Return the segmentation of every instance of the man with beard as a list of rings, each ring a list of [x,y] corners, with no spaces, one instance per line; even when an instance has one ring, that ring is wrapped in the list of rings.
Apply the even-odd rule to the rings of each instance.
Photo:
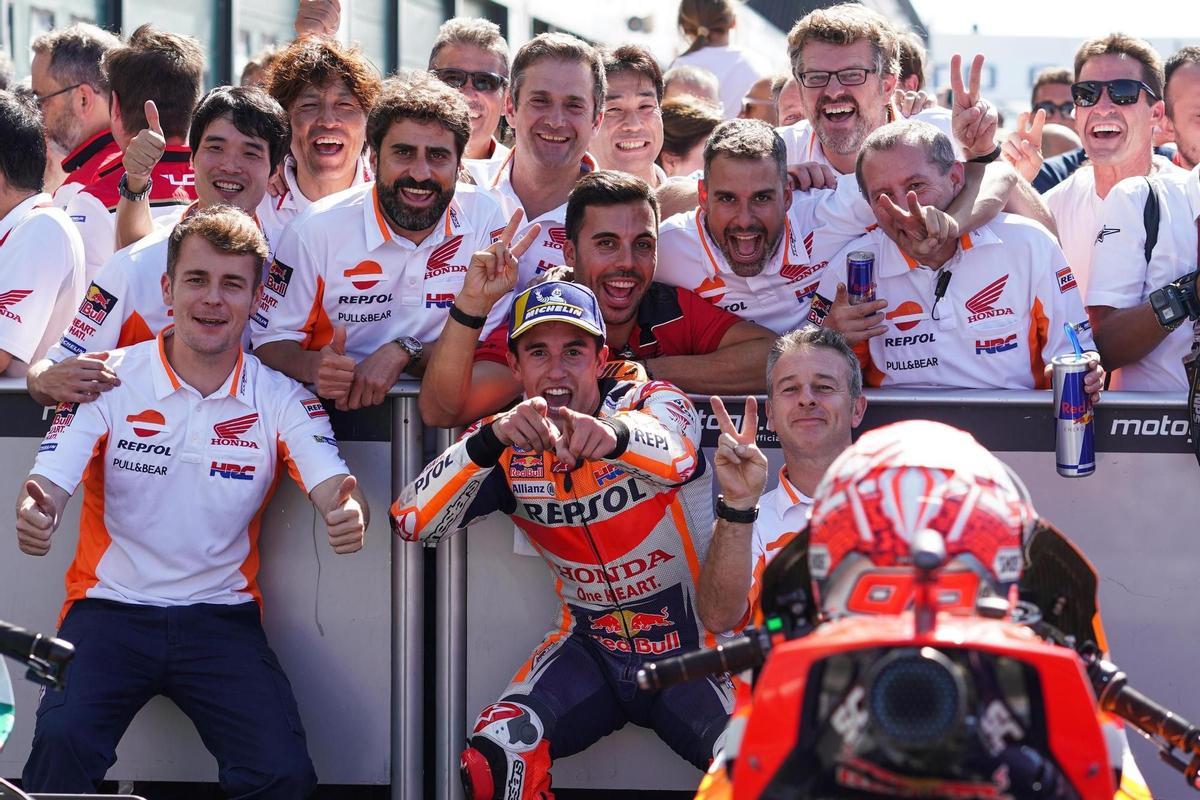
[[[430,55],[428,69],[442,81],[459,90],[467,101],[472,134],[464,151],[463,164],[477,184],[487,185],[508,155],[510,149],[496,140],[495,136],[502,114],[509,71],[509,51],[499,27],[493,22],[476,18],[454,18],[444,23],[439,30]]]
[[[101,63],[106,51],[121,45],[116,36],[92,25],[81,23],[40,36],[32,42],[31,86],[41,108],[47,140],[68,154],[61,164],[67,175],[63,183],[54,193],[55,206],[64,210],[72,197],[84,186],[92,182],[101,164],[120,151],[110,130],[109,109],[110,91]]]
[[[1122,34],[1113,34],[1085,42],[1075,54],[1075,84],[1071,87],[1075,106],[1075,128],[1083,143],[1088,162],[1044,195],[1053,215],[1063,250],[1082,294],[1086,297],[1090,278],[1093,243],[1109,234],[1101,229],[1099,211],[1104,200],[1115,185],[1128,177],[1142,177],[1176,169],[1166,157],[1153,155],[1153,131],[1163,118],[1163,60],[1147,42]]]
[[[665,219],[661,228],[658,279],[667,284],[690,289],[717,306],[755,322],[780,335],[798,326],[806,317],[813,296],[829,258],[877,222],[871,206],[860,193],[852,175],[837,179],[836,190],[790,191],[783,142],[772,128],[761,121],[743,119],[724,122],[710,136],[704,152],[704,176],[700,182],[700,208]],[[922,248],[933,250],[995,216],[1016,179],[1007,164],[968,165],[975,174],[971,186],[945,211],[927,208],[919,218],[893,205],[882,209],[919,240]],[[864,307],[877,312],[883,307],[870,303]]]
[[[608,352],[614,361],[638,361],[651,378],[670,382],[689,392],[738,394],[763,390],[761,364],[773,338],[768,330],[706,302],[692,291],[655,282],[659,212],[656,197],[645,180],[623,173],[600,169],[581,178],[567,201],[564,259],[577,283],[587,286],[595,294],[605,323]],[[520,396],[521,384],[508,365],[506,329],[500,327],[477,348],[480,332],[453,315],[427,365],[419,405],[425,424],[449,427],[471,422],[502,408]],[[481,324],[508,294],[516,280],[516,273],[495,262],[472,262],[455,306]]]
[[[900,117],[891,100],[900,75],[900,49],[896,31],[879,13],[856,3],[847,3],[813,11],[798,21],[787,37],[794,76],[799,81],[806,120],[778,130],[787,146],[788,164],[815,162],[827,165],[840,174],[853,173],[858,151],[867,135],[884,123]],[[954,140],[959,159],[988,158],[994,153],[997,113],[989,103],[979,97],[979,81],[984,59],[978,55],[972,65],[969,88],[961,87],[959,57],[955,56],[950,64],[955,97],[952,111],[936,107],[919,112],[914,118],[932,123]]]
[[[540,234],[519,260],[518,289],[527,286],[536,275],[562,263],[562,251],[565,238],[564,219],[568,195],[581,176],[597,166],[587,151],[601,124],[607,85],[601,56],[594,46],[565,33],[544,33],[533,38],[519,49],[513,61],[511,87],[505,99],[505,115],[516,131],[514,147],[491,181],[485,185],[507,216],[522,210],[529,231],[534,224],[540,226]]]
[[[421,374],[424,346],[437,338],[459,292],[472,254],[486,248],[506,227],[499,205],[482,190],[455,183],[470,130],[467,104],[462,95],[427,73],[416,73],[409,81],[389,80],[368,118],[367,131],[376,181],[314,204],[285,229],[264,285],[263,303],[251,323],[253,345],[265,363],[304,383],[313,385],[319,395],[336,401],[339,407],[354,409],[379,404],[402,373]],[[484,326],[487,332],[504,318],[499,310]]]
[[[159,282],[165,270],[171,227],[161,226],[132,246],[118,251],[95,276],[61,338],[30,371],[26,381],[32,397],[47,405],[57,402],[91,402],[120,382],[105,361],[106,351],[151,339],[172,322],[169,308],[163,301]],[[186,213],[219,204],[236,206],[251,216],[263,199],[270,174],[286,153],[288,140],[287,118],[280,106],[261,89],[223,86],[211,90],[197,105],[189,134],[198,199]]]

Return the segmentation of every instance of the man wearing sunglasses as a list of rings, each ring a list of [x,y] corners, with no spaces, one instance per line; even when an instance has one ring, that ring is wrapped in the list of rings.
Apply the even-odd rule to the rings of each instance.
[[[109,118],[109,84],[100,65],[105,53],[120,44],[117,37],[92,25],[79,24],[39,36],[32,44],[31,85],[44,119],[45,135],[49,142],[67,154],[61,165],[67,177],[54,194],[54,205],[64,210],[71,198],[94,178],[101,164],[119,150],[111,132]]]
[[[1045,112],[1045,124],[1056,124],[1074,127],[1074,103],[1071,92],[1071,86],[1073,82],[1073,74],[1069,69],[1052,67],[1044,70],[1036,76],[1031,95],[1031,115],[1040,110]]]
[[[429,58],[429,69],[441,80],[462,93],[468,104],[471,133],[463,157],[463,165],[478,184],[486,186],[509,154],[509,148],[497,141],[495,135],[501,117],[509,71],[508,46],[497,25],[487,20],[471,18],[457,18],[446,21],[440,28]]]
[[[1076,107],[1075,128],[1083,143],[1088,163],[1044,195],[1055,221],[1063,251],[1085,297],[1089,283],[1093,243],[1107,235],[1099,226],[1100,205],[1114,186],[1123,179],[1175,169],[1166,158],[1152,154],[1152,133],[1163,117],[1163,68],[1161,58],[1147,42],[1120,33],[1084,42],[1075,55],[1075,81],[1071,90]]]

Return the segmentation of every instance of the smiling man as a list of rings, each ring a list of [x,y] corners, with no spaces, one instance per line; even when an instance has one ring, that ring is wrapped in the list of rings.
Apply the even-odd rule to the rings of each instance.
[[[654,279],[657,261],[658,202],[648,184],[635,176],[601,169],[580,178],[567,203],[564,258],[576,282],[588,287],[596,297],[605,323],[608,352],[611,360],[638,361],[648,374],[693,393],[762,391],[761,363],[773,338],[768,330],[713,305],[689,290],[660,283]],[[425,424],[450,427],[471,422],[505,407],[520,396],[521,384],[508,365],[507,333],[501,326],[477,348],[479,332],[452,315],[426,369],[419,405]],[[483,259],[473,259],[455,306],[482,321],[506,296],[516,279],[515,270],[490,270]]]
[[[252,319],[252,342],[263,362],[313,387],[319,395],[351,409],[379,404],[402,373],[420,375],[425,345],[437,339],[459,293],[472,254],[487,247],[507,227],[498,204],[485,192],[456,180],[470,131],[467,104],[462,95],[427,73],[416,73],[407,81],[389,80],[369,117],[367,131],[376,181],[314,204],[285,230],[264,288],[261,305]],[[499,311],[485,325],[487,332],[503,319]]]
[[[719,397],[710,398],[722,432],[713,459],[715,476],[722,498],[709,551],[698,583],[698,613],[710,632],[722,633],[745,625],[756,611],[761,574],[772,557],[807,525],[815,491],[827,468],[851,442],[853,429],[861,423],[867,407],[858,360],[842,335],[830,329],[810,326],[790,332],[775,341],[766,362],[768,428],[777,435],[785,459],[775,488],[764,495],[768,466],[765,454],[757,447],[758,414],[756,399],[748,398],[740,421],[736,426]]]
[[[97,274],[86,292],[72,321],[59,340],[30,371],[27,381],[30,394],[40,402],[91,402],[118,383],[117,378],[103,360],[105,351],[151,339],[171,322],[170,309],[163,303],[158,284],[165,270],[172,227],[163,226],[129,247],[118,251]],[[231,204],[251,215],[263,200],[270,174],[286,153],[288,142],[287,118],[279,104],[259,88],[225,86],[211,90],[197,106],[189,135],[198,198],[191,211],[219,204]],[[278,233],[267,231],[268,239]]]
[[[511,85],[505,99],[505,114],[515,130],[515,146],[489,183],[485,184],[509,216],[521,209],[528,229],[539,224],[541,233],[521,258],[518,288],[524,288],[538,274],[563,263],[564,220],[568,195],[581,176],[595,168],[595,162],[587,152],[601,124],[607,84],[600,52],[586,42],[564,33],[545,33],[533,38],[519,49],[513,61]]]
[[[1161,58],[1147,42],[1120,33],[1084,42],[1075,55],[1075,81],[1071,89],[1075,104],[1075,129],[1082,141],[1088,162],[1044,195],[1053,215],[1062,247],[1082,293],[1086,296],[1091,270],[1093,243],[1107,234],[1101,230],[1099,213],[1102,203],[1114,186],[1125,178],[1152,175],[1177,169],[1168,159],[1153,154],[1153,132],[1164,116],[1163,92],[1164,72]]]
[[[359,551],[368,519],[366,502],[340,456],[326,415],[311,412],[313,398],[301,387],[241,352],[242,335],[257,296],[268,246],[253,221],[237,208],[209,205],[171,231],[164,274],[159,276],[160,302],[173,310],[174,325],[152,340],[110,354],[123,383],[92,404],[62,403],[17,501],[17,542],[26,555],[45,556],[68,500],[81,481],[88,486],[58,634],[75,644],[71,690],[43,695],[22,784],[33,792],[93,793],[116,758],[116,746],[139,709],[155,695],[166,695],[192,720],[219,766],[219,782],[225,796],[288,800],[309,796],[316,782],[294,696],[261,627],[261,594],[257,582],[259,526],[280,469],[287,468],[313,503],[336,554]]]
[[[594,141],[593,152],[600,167],[625,172],[643,179],[656,190],[667,178],[666,173],[655,163],[663,144],[663,119],[660,105],[663,93],[662,73],[652,55],[643,48],[633,45],[625,45],[604,54],[604,65],[607,84],[603,123]]]
[[[509,412],[479,422],[402,491],[392,508],[394,530],[406,540],[433,542],[497,510],[510,515],[542,555],[554,576],[562,605],[561,628],[550,632],[498,701],[481,712],[460,763],[469,800],[551,798],[551,761],[577,753],[629,722],[652,729],[679,755],[702,770],[712,757],[730,710],[730,688],[724,680],[705,678],[655,692],[638,689],[633,677],[642,661],[695,649],[707,640],[695,614],[695,581],[711,529],[710,480],[699,444],[700,430],[697,413],[685,394],[667,382],[601,379],[606,366],[605,326],[595,295],[579,284],[547,280],[516,297],[508,328],[509,366],[527,398]]]

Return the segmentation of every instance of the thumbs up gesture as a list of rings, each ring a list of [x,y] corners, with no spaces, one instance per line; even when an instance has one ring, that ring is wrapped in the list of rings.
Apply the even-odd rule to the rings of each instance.
[[[353,381],[356,361],[345,354],[347,329],[343,326],[334,326],[331,342],[319,351],[319,361],[314,382],[316,391],[319,396],[337,401],[344,401],[348,395]]]
[[[165,151],[165,137],[162,129],[156,104],[151,100],[147,100],[144,108],[147,126],[133,138],[123,154],[123,166],[127,176],[126,181],[127,188],[134,193],[141,193],[149,182],[153,169],[161,159]]]
[[[18,500],[16,525],[19,548],[26,554],[38,556],[46,555],[50,549],[50,539],[58,521],[58,510],[54,499],[35,480],[29,479],[26,483]]]
[[[335,553],[342,554],[354,553],[363,547],[365,528],[363,508],[353,495],[357,486],[357,479],[352,475],[346,475],[342,477],[331,505],[324,513],[330,544]]]

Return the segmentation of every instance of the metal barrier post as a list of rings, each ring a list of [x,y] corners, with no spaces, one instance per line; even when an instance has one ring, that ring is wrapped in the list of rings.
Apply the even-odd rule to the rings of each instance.
[[[392,723],[391,800],[420,800],[423,796],[423,744],[424,740],[423,675],[424,644],[423,639],[424,580],[421,544],[402,541],[398,536],[392,536],[392,600],[393,622],[392,649]],[[392,497],[397,496],[402,488],[423,468],[423,427],[420,420],[415,392],[392,396]]]
[[[464,795],[458,773],[459,756],[466,739],[466,534],[461,532],[441,542],[437,549],[436,675],[436,795],[437,800],[462,800]],[[442,452],[456,440],[459,431],[440,429],[435,438],[437,453]]]

